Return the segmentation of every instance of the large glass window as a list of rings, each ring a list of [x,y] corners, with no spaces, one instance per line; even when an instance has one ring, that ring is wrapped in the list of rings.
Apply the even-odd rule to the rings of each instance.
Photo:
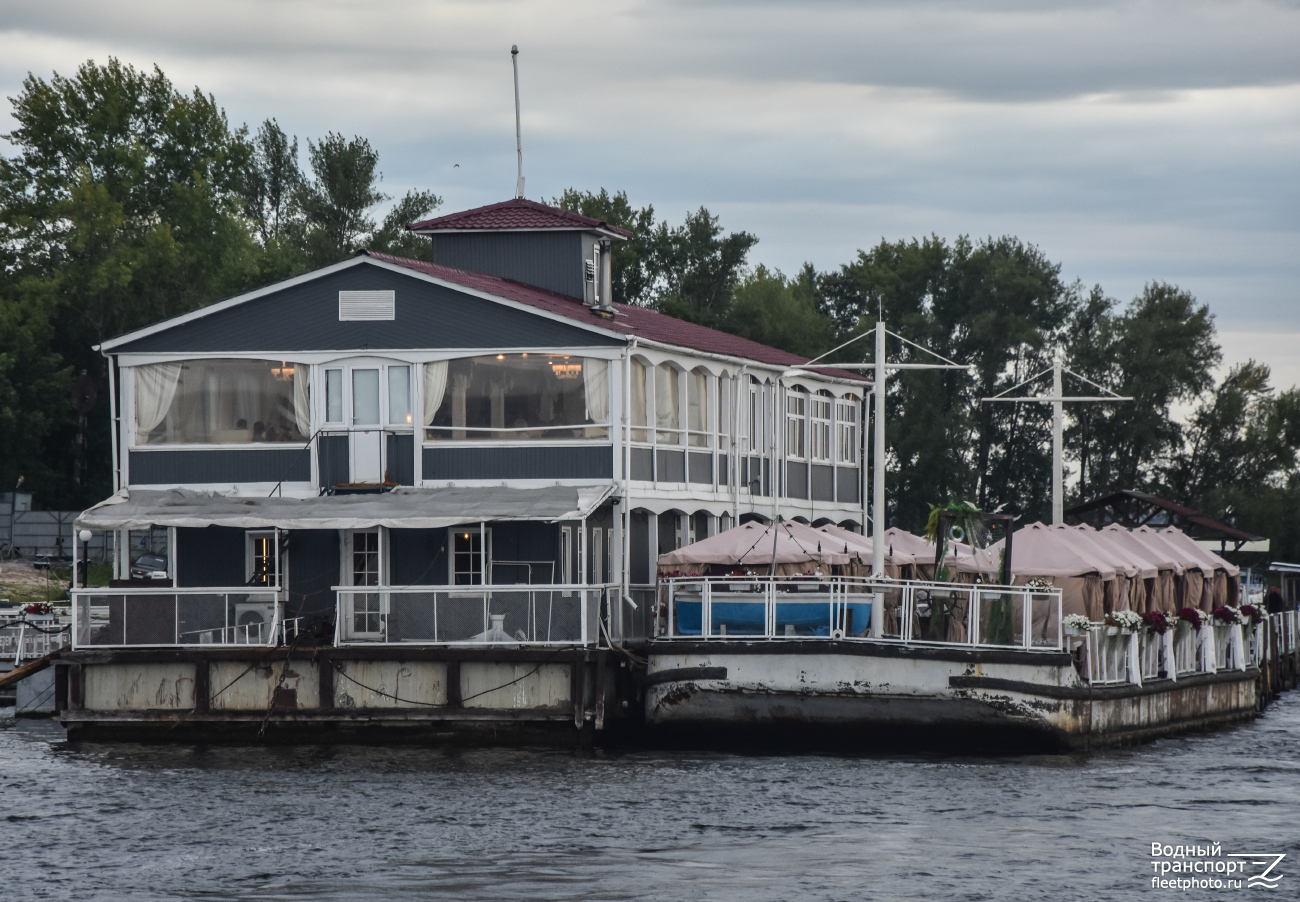
[[[718,400],[717,411],[719,442],[719,448],[725,450],[727,446],[727,437],[730,433],[732,411],[730,401],[731,380],[725,373],[718,379]]]
[[[748,450],[752,453],[760,453],[766,449],[764,429],[764,417],[765,405],[763,385],[759,383],[751,377],[749,387],[747,409],[747,428]]]
[[[304,443],[311,432],[307,365],[278,361],[227,359],[213,359],[135,366],[136,443],[140,445],[261,443],[265,442]]]
[[[410,366],[389,365],[387,369],[388,381],[388,403],[389,413],[388,424],[404,426],[412,423],[410,396]]]
[[[703,369],[697,369],[690,372],[687,377],[688,389],[688,444],[697,447],[708,447],[711,443],[708,429],[709,411],[708,375]]]
[[[655,391],[656,439],[659,444],[681,444],[680,421],[680,383],[679,372],[667,363],[657,366],[655,372]]]
[[[786,396],[787,427],[786,446],[786,453],[789,458],[802,459],[806,458],[805,443],[805,423],[807,407],[807,397],[802,391],[792,390]]]
[[[609,414],[608,362],[604,360],[556,354],[515,354],[465,358],[425,365],[425,434],[427,440],[546,440],[607,438]]]
[[[831,396],[819,393],[810,397],[809,453],[811,460],[821,462],[830,462],[832,450],[831,441],[831,421],[833,400]]]
[[[462,528],[458,531],[453,531],[452,581],[454,585],[480,585],[484,583],[483,574],[483,567],[486,557],[490,562],[490,530],[481,531],[477,528],[467,529]],[[485,551],[483,544],[485,536],[488,540],[488,547]]]
[[[858,402],[852,395],[845,399],[836,402],[837,462],[855,466],[858,462],[859,445],[858,428]]]

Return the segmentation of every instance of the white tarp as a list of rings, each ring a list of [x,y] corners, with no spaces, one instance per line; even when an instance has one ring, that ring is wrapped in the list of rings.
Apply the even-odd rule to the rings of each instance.
[[[306,499],[217,495],[187,490],[131,490],[128,496],[114,496],[84,512],[77,520],[77,529],[143,529],[153,526],[195,528],[218,526],[241,528],[322,529],[359,529],[380,526],[394,528],[439,528],[474,522],[497,520],[562,520],[583,518],[613,493],[613,485],[589,487],[550,486],[538,488],[466,487],[420,489],[404,487],[380,494],[319,496]]]

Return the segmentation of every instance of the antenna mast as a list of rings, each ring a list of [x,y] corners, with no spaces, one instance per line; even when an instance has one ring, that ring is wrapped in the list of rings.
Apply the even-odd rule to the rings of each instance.
[[[522,167],[522,154],[520,116],[519,85],[518,70],[518,55],[519,51],[517,45],[512,45],[511,53],[514,76],[514,86],[516,129],[518,176],[517,175],[516,198],[521,200],[524,196],[525,182]]]

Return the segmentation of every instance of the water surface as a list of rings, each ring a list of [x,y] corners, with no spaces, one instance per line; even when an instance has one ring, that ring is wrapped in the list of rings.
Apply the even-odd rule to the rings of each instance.
[[[0,728],[0,818],[5,854],[0,863],[0,898],[13,899],[499,900],[843,900],[847,899],[1032,900],[1238,897],[1240,893],[1151,889],[1151,842],[1220,841],[1224,850],[1289,852],[1279,899],[1300,897],[1300,693],[1292,693],[1251,725],[1089,755],[1011,758],[770,756],[649,752],[579,754],[542,750],[297,747],[245,748],[69,743],[49,721],[6,721]]]

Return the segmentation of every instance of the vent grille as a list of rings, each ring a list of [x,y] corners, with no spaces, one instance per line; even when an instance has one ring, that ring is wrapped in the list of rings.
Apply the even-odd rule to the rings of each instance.
[[[395,290],[371,290],[369,291],[339,291],[339,321],[372,321],[395,320]]]

